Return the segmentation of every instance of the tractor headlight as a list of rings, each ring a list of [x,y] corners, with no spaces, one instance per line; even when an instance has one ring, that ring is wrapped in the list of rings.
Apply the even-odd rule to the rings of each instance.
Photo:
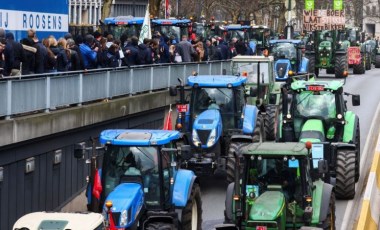
[[[195,129],[193,129],[192,134],[192,139],[193,143],[195,146],[199,146],[200,142],[198,135]]]
[[[127,210],[123,210],[122,214],[121,212],[120,221],[120,226],[125,226],[127,224],[128,220]]]
[[[342,119],[343,118],[342,114],[338,114],[337,117],[338,119]]]
[[[213,129],[211,132],[207,142],[207,147],[210,147],[214,145],[215,144],[216,136],[216,129]]]

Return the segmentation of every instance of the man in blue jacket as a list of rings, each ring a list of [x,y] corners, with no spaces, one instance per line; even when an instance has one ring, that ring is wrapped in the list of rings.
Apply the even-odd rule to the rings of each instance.
[[[91,49],[95,41],[94,35],[88,34],[85,36],[85,40],[84,43],[80,44],[79,48],[83,58],[84,65],[84,69],[93,69],[97,68],[97,57],[98,47],[96,47],[93,49]]]

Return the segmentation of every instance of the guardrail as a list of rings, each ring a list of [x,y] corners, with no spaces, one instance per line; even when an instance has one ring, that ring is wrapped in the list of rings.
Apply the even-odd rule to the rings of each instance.
[[[81,105],[85,103],[122,96],[128,96],[139,93],[148,93],[156,90],[168,88],[169,86],[178,84],[177,78],[180,78],[186,82],[187,77],[191,75],[194,70],[201,74],[230,74],[230,61],[215,61],[210,62],[140,66],[135,66],[131,68],[104,69],[98,70],[74,72],[60,72],[56,74],[30,75],[19,77],[9,77],[0,81],[0,117],[9,118],[16,115],[40,111],[48,112],[57,108],[68,105]]]

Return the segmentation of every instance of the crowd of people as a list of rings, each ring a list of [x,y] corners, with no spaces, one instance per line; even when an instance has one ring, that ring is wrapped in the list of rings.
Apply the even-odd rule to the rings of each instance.
[[[27,37],[18,42],[16,41],[13,33],[7,32],[0,28],[0,68],[3,76],[14,76],[72,71],[85,70],[103,68],[113,68],[123,66],[129,66],[165,63],[195,62],[219,60],[226,60],[238,55],[253,55],[253,51],[246,43],[235,38],[228,42],[219,37],[206,38],[198,37],[191,39],[185,35],[178,42],[166,36],[163,36],[157,31],[153,33],[152,39],[145,38],[140,45],[138,37],[134,36],[130,37],[123,35],[118,39],[114,39],[113,35],[106,32],[102,34],[98,31],[84,36],[74,36],[68,32],[64,37],[58,39],[53,36],[39,40],[36,31],[31,29],[27,31]]]

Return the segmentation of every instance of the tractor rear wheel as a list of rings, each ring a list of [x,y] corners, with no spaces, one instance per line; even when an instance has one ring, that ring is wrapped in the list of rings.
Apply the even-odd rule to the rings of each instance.
[[[194,183],[192,188],[191,195],[186,205],[186,206],[182,211],[182,226],[181,230],[200,230],[202,229],[201,224],[202,226],[202,206],[201,193],[199,185],[200,184]]]
[[[355,142],[356,147],[355,148],[356,155],[355,168],[355,182],[359,182],[358,181],[360,177],[360,128],[359,119],[358,119],[356,127]]]
[[[145,230],[174,230],[179,228],[176,228],[174,224],[162,222],[151,222],[153,223],[149,223],[144,229]]]
[[[380,68],[380,55],[376,55],[375,58],[375,68]]]
[[[363,61],[362,62],[356,65],[353,65],[353,74],[363,74],[365,73],[365,69]]]
[[[355,165],[356,159],[355,155],[355,150],[341,149],[337,149],[336,176],[336,195],[338,199],[352,199],[355,195]]]
[[[347,70],[347,59],[346,55],[337,55],[335,58],[335,76],[336,78],[340,78],[344,77],[343,72]]]
[[[313,55],[309,55],[311,56],[307,56],[307,57],[309,60],[308,73],[314,73],[315,67],[315,56]]]
[[[329,208],[326,218],[323,222],[321,227],[325,230],[334,230],[336,229],[335,224],[336,217],[335,214],[335,194],[333,190],[330,197]]]
[[[277,131],[277,123],[279,111],[279,107],[277,105],[273,105],[271,104],[266,106],[266,114],[264,118],[264,123],[265,137],[267,141],[271,141],[275,140]]]
[[[366,56],[365,69],[367,70],[371,70],[371,65],[372,65],[370,53],[366,53],[365,56]]]
[[[231,141],[229,148],[227,161],[226,168],[227,179],[227,183],[231,183],[235,181],[235,176],[236,162],[235,153],[238,153],[241,147],[248,145],[250,143],[232,142]],[[240,175],[244,174],[243,173],[243,169],[244,169],[243,165],[240,165]],[[241,158],[240,162],[243,163],[242,158]]]

